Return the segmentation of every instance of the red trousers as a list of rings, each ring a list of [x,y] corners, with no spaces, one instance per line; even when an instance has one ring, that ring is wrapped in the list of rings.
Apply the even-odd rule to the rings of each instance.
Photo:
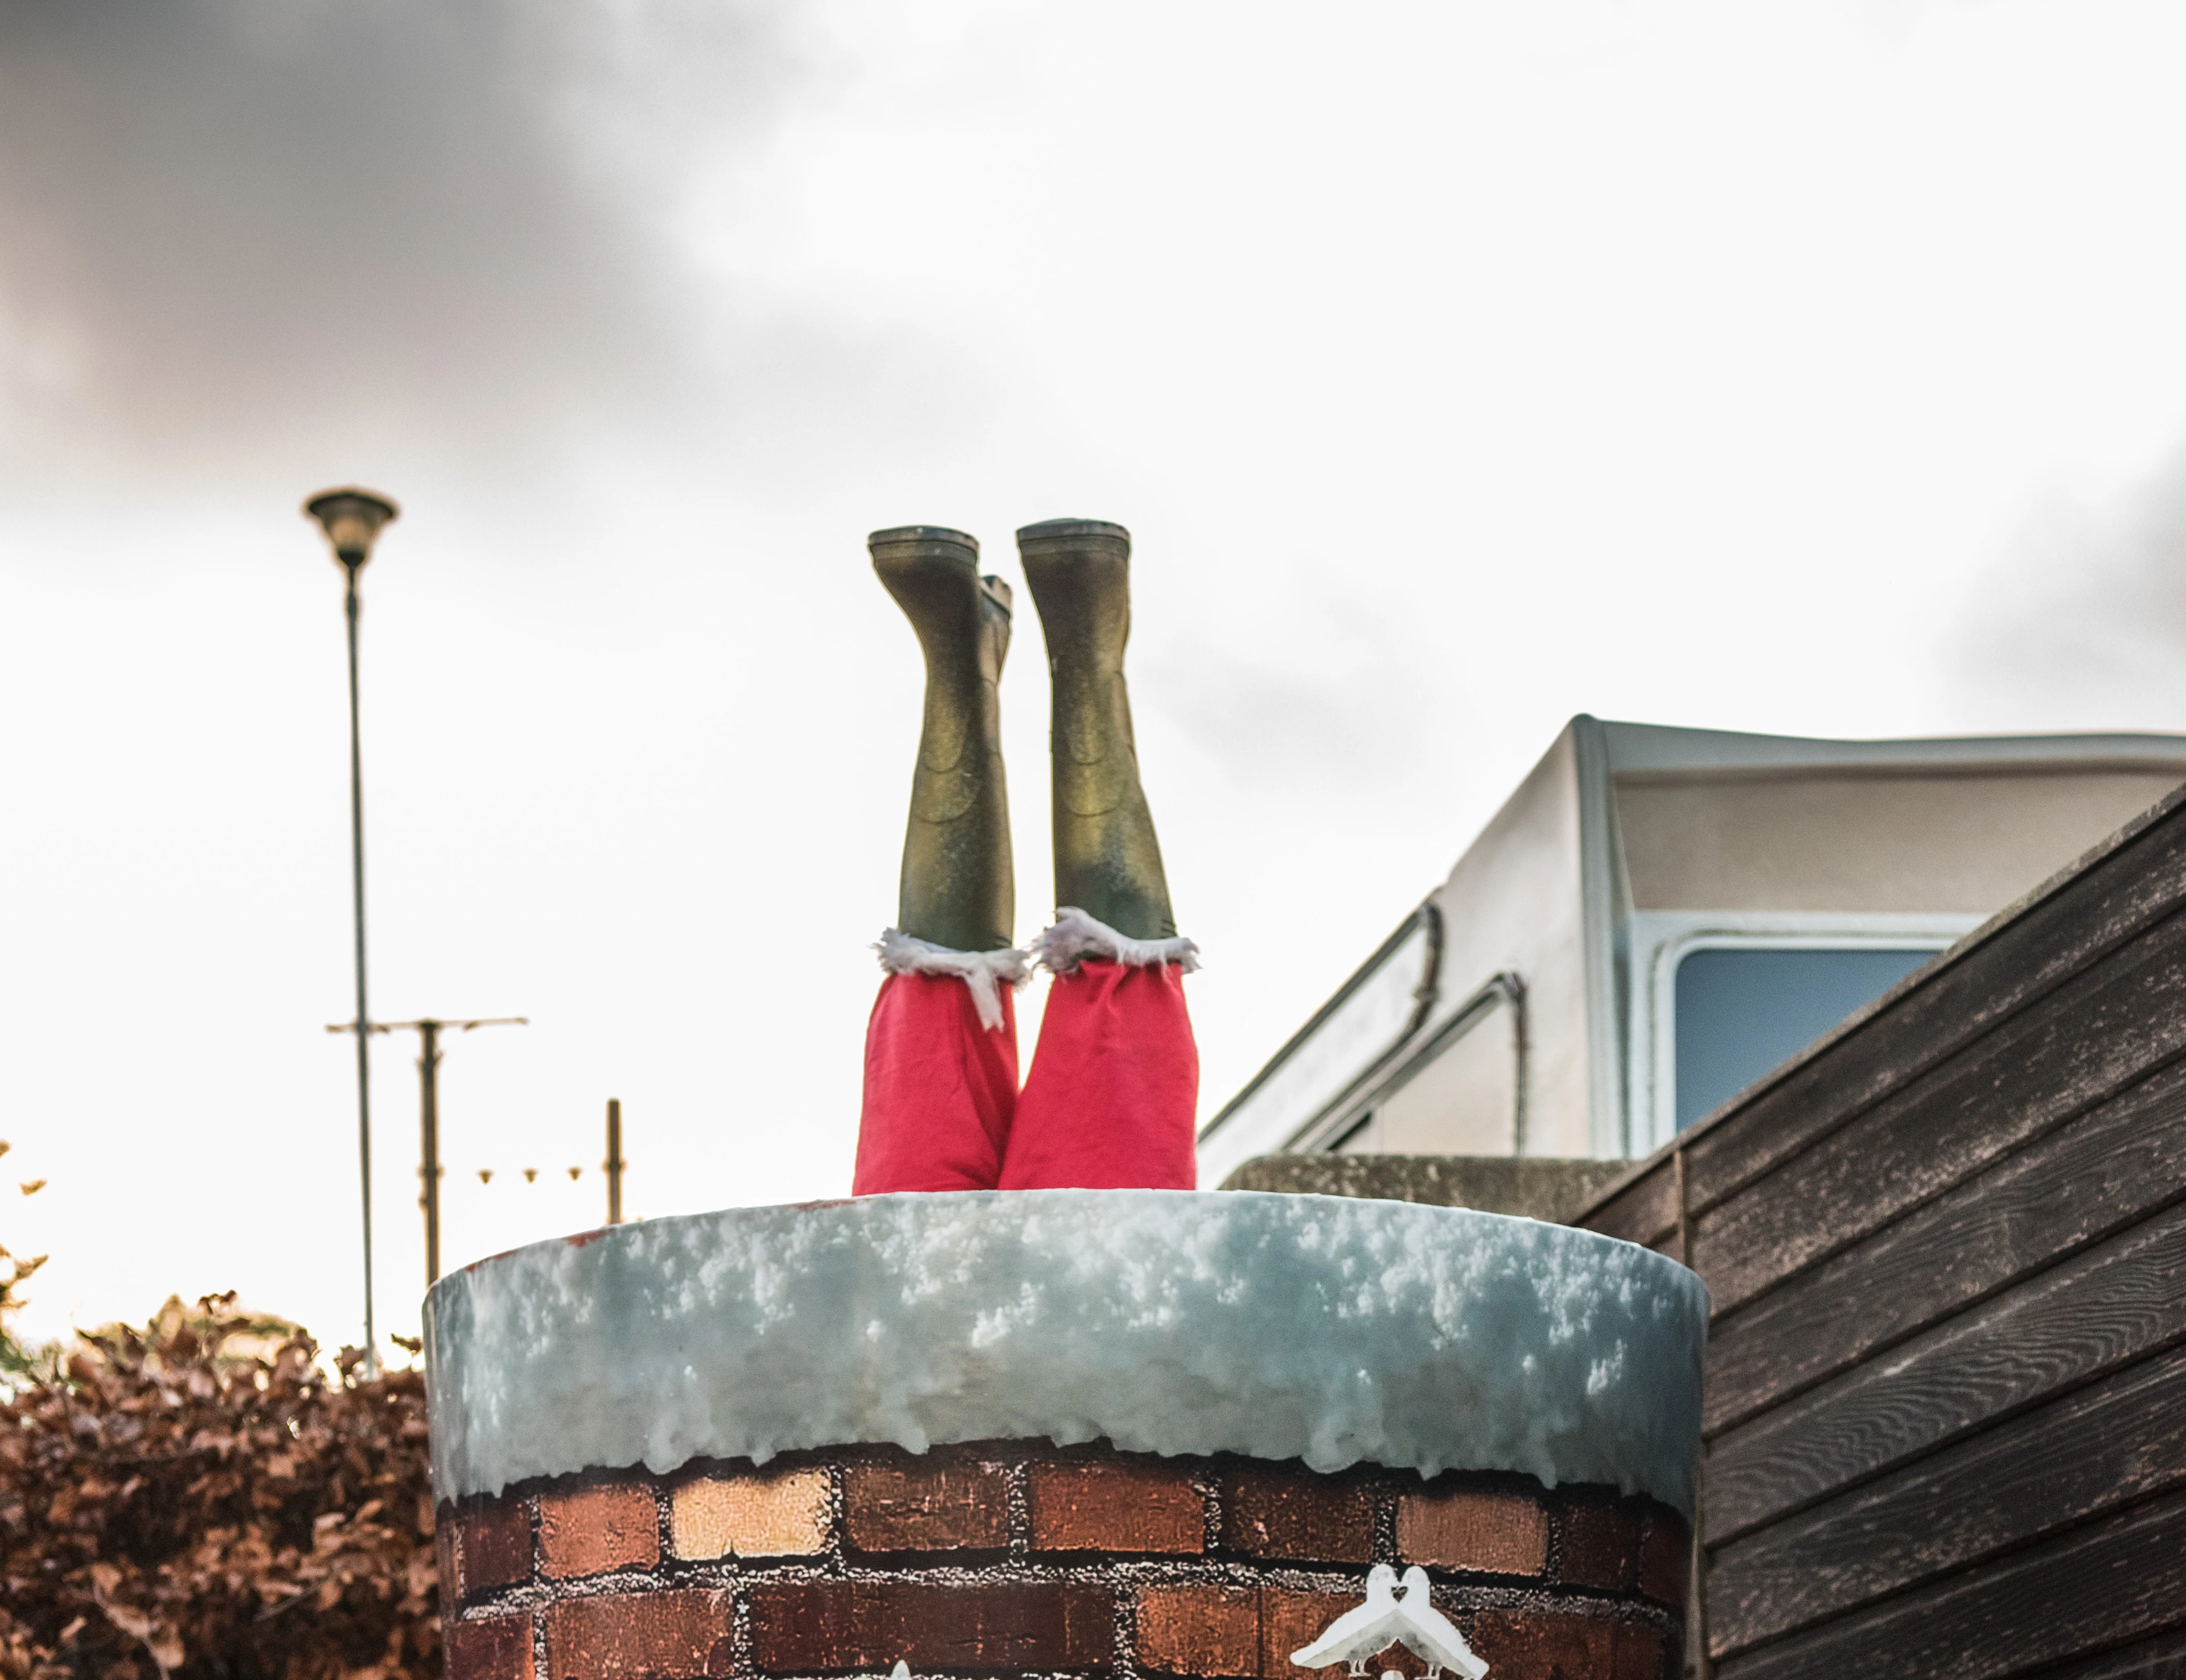
[[[1194,1123],[1199,1065],[1177,965],[1086,960],[1053,980],[1029,1076],[1020,1092],[1012,997],[1005,987],[1000,1031],[982,1026],[968,985],[954,976],[898,972],[885,978],[868,1024],[863,1104],[852,1194],[967,1190],[1068,1188],[1195,1188]]]

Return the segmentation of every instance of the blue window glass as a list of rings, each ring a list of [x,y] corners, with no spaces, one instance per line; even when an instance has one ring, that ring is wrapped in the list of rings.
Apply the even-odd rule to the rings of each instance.
[[[1934,956],[1933,949],[1779,949],[1735,947],[1697,949],[1681,958],[1674,978],[1674,1069],[1677,1127],[1682,1131]]]

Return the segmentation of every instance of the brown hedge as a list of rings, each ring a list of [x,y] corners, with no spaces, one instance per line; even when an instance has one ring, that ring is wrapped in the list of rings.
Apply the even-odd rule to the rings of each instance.
[[[53,1378],[0,1392],[0,1675],[14,1680],[427,1680],[440,1670],[423,1375],[410,1369],[362,1380],[360,1352],[345,1348],[332,1375],[318,1366],[317,1345],[298,1327],[241,1313],[232,1296],[204,1299],[194,1311],[173,1300],[143,1332],[119,1328],[87,1336]]]

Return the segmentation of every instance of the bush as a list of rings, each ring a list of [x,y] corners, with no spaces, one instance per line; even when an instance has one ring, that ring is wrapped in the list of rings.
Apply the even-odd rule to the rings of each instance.
[[[47,1257],[20,1257],[0,1246],[0,1383],[13,1383],[51,1375],[57,1366],[49,1349],[24,1347],[14,1336],[10,1320],[23,1305],[20,1286],[45,1264]]]
[[[46,1263],[47,1256],[20,1257],[0,1246],[0,1385],[52,1375],[54,1366],[49,1349],[23,1347],[14,1336],[11,1321],[24,1304],[20,1286]],[[44,1188],[47,1181],[41,1178],[21,1183],[18,1188],[24,1196],[34,1196]],[[0,1139],[0,1156],[9,1153],[13,1145]]]
[[[79,1336],[80,1347],[55,1369],[18,1380],[0,1410],[0,1680],[428,1680],[440,1672],[437,1593],[423,1376],[412,1369],[361,1380],[362,1352],[343,1349],[332,1375],[318,1367],[317,1346],[300,1327],[238,1312],[233,1295],[205,1298],[193,1311],[172,1300],[142,1333],[121,1327]]]

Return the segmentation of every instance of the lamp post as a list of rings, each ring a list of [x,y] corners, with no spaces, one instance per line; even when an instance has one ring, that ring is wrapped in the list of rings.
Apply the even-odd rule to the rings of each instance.
[[[369,1020],[367,995],[363,841],[358,668],[359,576],[381,529],[399,514],[391,500],[351,486],[323,492],[305,503],[304,512],[321,525],[345,574],[349,694],[353,890],[359,1140],[362,1195],[366,1369],[368,1378],[379,1375],[373,1295],[369,1063]]]

